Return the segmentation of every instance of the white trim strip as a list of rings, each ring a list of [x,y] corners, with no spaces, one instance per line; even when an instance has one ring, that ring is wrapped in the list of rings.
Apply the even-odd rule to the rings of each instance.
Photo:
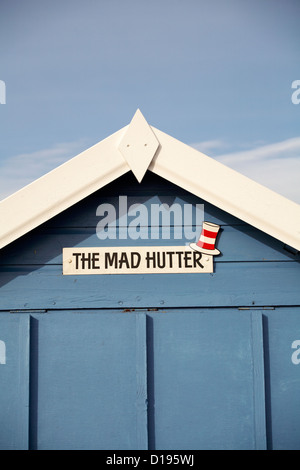
[[[293,202],[224,165],[153,127],[152,128],[160,143],[160,147],[149,169],[158,175],[220,208],[255,227],[300,251],[300,205]]]
[[[129,171],[128,165],[117,148],[120,140],[128,126],[90,148],[7,198],[0,202],[0,218],[1,222],[0,237],[0,249],[56,215],[75,204],[102,187]]]

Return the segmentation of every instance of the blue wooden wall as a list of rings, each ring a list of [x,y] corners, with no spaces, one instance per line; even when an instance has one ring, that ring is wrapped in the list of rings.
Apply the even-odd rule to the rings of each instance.
[[[0,344],[5,344],[5,363],[0,364],[0,379],[5,385],[0,394],[0,418],[5,425],[0,432],[0,448],[84,448],[123,449],[272,448],[277,449],[300,448],[300,356],[297,352],[300,347],[300,257],[282,243],[156,176],[148,174],[140,186],[129,173],[0,251]],[[96,235],[97,207],[103,203],[116,203],[119,195],[127,195],[129,205],[139,201],[150,207],[151,202],[189,204],[204,204],[205,220],[221,225],[218,247],[222,254],[214,259],[214,273],[169,275],[62,276],[62,247],[76,247],[142,245],[184,245],[188,240],[99,240]],[[8,391],[13,388],[22,396],[21,401]],[[21,381],[15,370],[22,370]]]

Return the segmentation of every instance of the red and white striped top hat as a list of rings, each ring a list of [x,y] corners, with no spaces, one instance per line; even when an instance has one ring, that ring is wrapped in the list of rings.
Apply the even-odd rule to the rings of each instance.
[[[216,224],[208,222],[203,222],[202,232],[198,242],[190,244],[191,248],[202,253],[210,255],[219,255],[220,251],[215,248],[216,239],[220,228],[220,226]]]

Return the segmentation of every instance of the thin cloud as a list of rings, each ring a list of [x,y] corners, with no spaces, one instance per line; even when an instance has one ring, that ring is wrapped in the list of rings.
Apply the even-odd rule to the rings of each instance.
[[[225,143],[223,150],[221,147],[222,142],[217,140],[194,144],[192,146],[206,154],[206,149],[211,150],[211,154],[207,152],[208,155],[213,155],[215,159],[280,194],[300,204],[300,186],[299,182],[300,174],[300,137],[296,137],[284,141],[266,145],[257,146],[251,149],[226,153]],[[220,149],[224,151],[222,154],[216,155]],[[212,146],[215,141],[216,145]]]
[[[0,199],[1,200],[57,167],[84,150],[86,143],[82,140],[66,143],[60,143],[49,149],[44,149],[30,153],[17,155],[0,163]]]
[[[295,138],[289,139],[284,141],[272,144],[260,146],[250,150],[230,153],[228,154],[223,154],[218,156],[217,159],[223,163],[229,165],[234,164],[234,165],[242,161],[243,163],[247,161],[249,162],[253,162],[265,160],[272,160],[286,158],[300,158],[300,137]]]
[[[202,153],[206,153],[218,151],[228,148],[228,144],[221,140],[208,140],[210,141],[206,141],[198,143],[193,143],[189,145]]]

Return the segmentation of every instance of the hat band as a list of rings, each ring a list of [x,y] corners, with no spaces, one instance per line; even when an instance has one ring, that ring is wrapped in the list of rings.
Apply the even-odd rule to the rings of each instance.
[[[206,237],[215,239],[218,233],[218,230],[216,231],[215,232],[204,229],[202,231],[202,235],[206,236]]]
[[[204,242],[198,241],[197,245],[200,249],[201,248],[208,250],[213,250],[215,249],[215,245],[213,244],[206,243]]]

